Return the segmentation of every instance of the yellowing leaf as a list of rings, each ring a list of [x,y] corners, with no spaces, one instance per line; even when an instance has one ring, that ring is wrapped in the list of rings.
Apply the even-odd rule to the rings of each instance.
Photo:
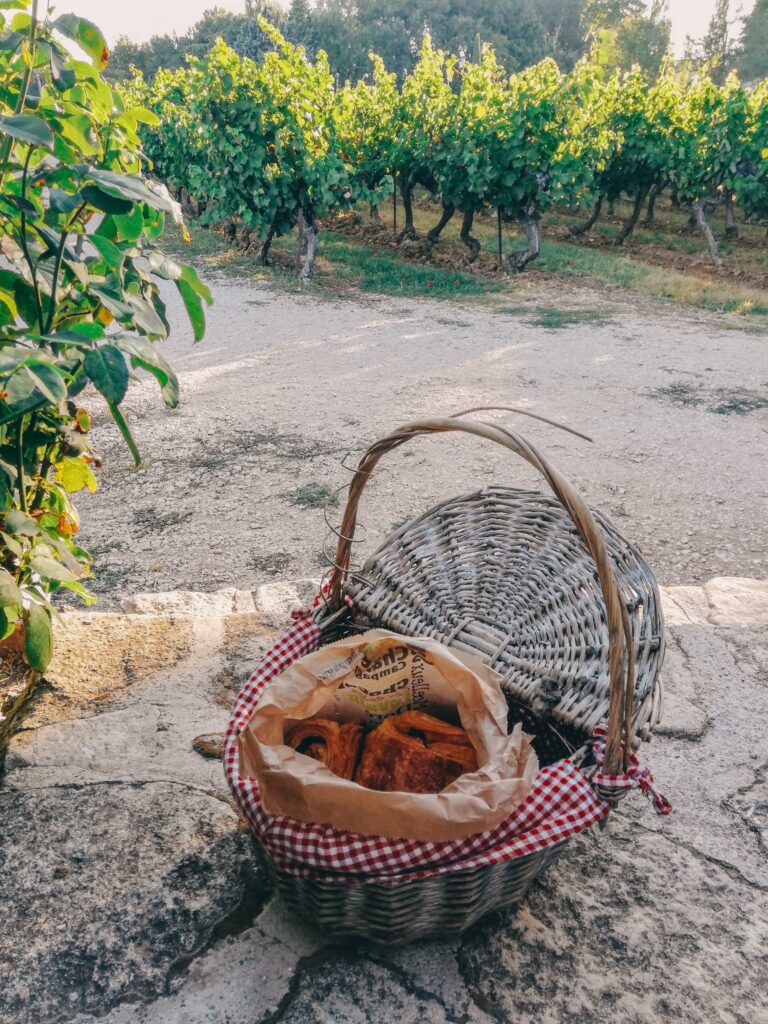
[[[92,494],[98,488],[97,480],[92,470],[82,457],[75,457],[71,458],[64,458],[58,466],[56,472],[56,479],[68,492],[73,493],[82,490],[85,486]]]
[[[104,326],[108,326],[114,319],[113,315],[103,306],[101,306],[96,315],[96,319]]]

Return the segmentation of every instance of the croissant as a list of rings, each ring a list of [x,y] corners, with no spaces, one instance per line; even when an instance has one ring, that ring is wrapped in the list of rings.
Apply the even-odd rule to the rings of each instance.
[[[401,791],[419,793],[437,793],[468,771],[474,771],[478,768],[476,753],[465,731],[421,712],[409,711],[397,716],[390,717],[368,735],[361,760],[354,777],[354,782],[371,789],[381,791]]]
[[[285,734],[284,742],[299,752],[322,762],[336,775],[352,781],[363,737],[363,725],[358,722],[348,722],[341,725],[335,721],[322,719],[308,719],[294,726]]]

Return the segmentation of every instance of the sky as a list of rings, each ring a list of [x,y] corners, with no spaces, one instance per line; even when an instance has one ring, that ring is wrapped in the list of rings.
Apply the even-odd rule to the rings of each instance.
[[[55,5],[57,13],[73,12],[94,22],[101,28],[110,44],[114,44],[118,37],[126,35],[135,42],[145,41],[153,35],[175,32],[181,34],[199,19],[206,9],[215,6],[238,12],[244,9],[244,0],[105,0],[59,0]],[[682,55],[687,34],[694,37],[703,36],[717,0],[669,0],[669,8],[672,25],[672,38],[676,53]],[[747,14],[754,4],[754,0],[731,0],[732,16]]]

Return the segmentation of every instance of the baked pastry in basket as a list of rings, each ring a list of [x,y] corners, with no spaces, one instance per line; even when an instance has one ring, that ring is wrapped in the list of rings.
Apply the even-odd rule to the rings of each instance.
[[[351,781],[357,764],[364,731],[362,724],[358,722],[348,722],[341,725],[335,721],[322,719],[307,719],[288,730],[284,739],[285,743],[299,752],[322,762],[335,774]]]
[[[476,770],[478,766],[476,753],[465,730],[418,711],[407,711],[400,715],[390,717],[368,735],[354,781],[370,789],[389,792],[438,793],[462,774]]]

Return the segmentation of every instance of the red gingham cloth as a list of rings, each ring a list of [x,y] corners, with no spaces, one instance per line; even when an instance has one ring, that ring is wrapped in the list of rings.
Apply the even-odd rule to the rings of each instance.
[[[286,816],[269,814],[262,807],[256,780],[239,776],[236,742],[268,682],[298,658],[318,648],[320,631],[309,610],[292,613],[293,624],[268,652],[236,700],[225,742],[224,765],[228,782],[238,805],[268,855],[280,869],[297,877],[327,881],[360,881],[391,884],[500,863],[561,843],[606,817],[612,806],[598,796],[588,778],[568,758],[542,769],[536,777],[531,793],[510,817],[492,829],[463,839],[441,842],[422,842],[346,832],[327,825],[303,822]],[[602,788],[646,788],[645,773],[631,772],[629,776],[600,777]],[[599,765],[603,750],[595,748]]]
[[[592,731],[595,738],[593,745],[594,757],[598,767],[590,776],[591,784],[603,790],[615,790],[617,794],[637,787],[651,799],[656,813],[660,815],[668,815],[671,811],[671,805],[656,786],[652,775],[647,767],[641,769],[638,756],[634,751],[630,752],[627,773],[622,775],[611,775],[602,771],[605,744],[603,740],[607,732],[605,724],[601,723]]]

